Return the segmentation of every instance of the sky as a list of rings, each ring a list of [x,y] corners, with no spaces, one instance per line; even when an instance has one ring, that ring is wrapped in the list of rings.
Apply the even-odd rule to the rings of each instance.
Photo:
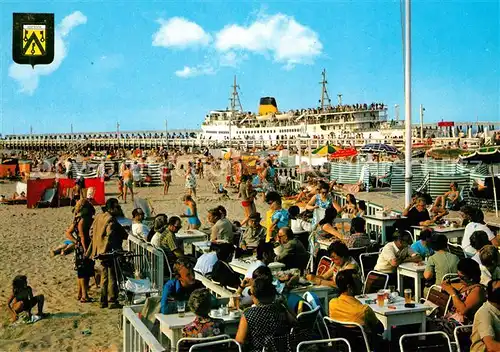
[[[326,68],[330,98],[335,103],[340,92],[344,104],[382,102],[389,106],[389,117],[394,117],[394,104],[400,104],[400,118],[404,119],[404,92],[401,13],[399,1],[221,1],[71,1],[3,0],[0,4],[0,134],[27,133],[55,133],[76,132],[115,131],[118,122],[121,130],[163,130],[167,120],[169,129],[198,128],[208,111],[227,108],[234,74],[241,89],[241,101],[245,111],[257,111],[260,96],[274,96],[281,111],[297,108],[316,107],[321,93],[321,71]],[[499,121],[500,114],[500,6],[498,1],[433,1],[413,0],[412,8],[412,121],[419,122],[419,103],[425,106],[425,122],[450,121]],[[14,12],[54,12],[56,25],[55,58],[53,64],[41,66],[16,65],[12,59],[12,16]]]

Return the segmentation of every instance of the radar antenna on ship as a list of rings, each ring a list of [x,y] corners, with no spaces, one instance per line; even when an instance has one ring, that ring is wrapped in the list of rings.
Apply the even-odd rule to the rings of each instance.
[[[321,110],[324,111],[326,108],[331,107],[331,100],[329,97],[328,91],[327,90],[327,86],[328,82],[326,78],[326,71],[327,70],[323,69],[322,74],[322,81],[318,83],[322,85],[321,99],[319,101]]]
[[[230,105],[230,111],[234,114],[235,111],[243,112],[243,108],[240,100],[239,93],[240,88],[238,84],[237,85],[236,74],[234,77],[234,81],[232,86],[233,90],[232,91],[230,99],[229,97]]]

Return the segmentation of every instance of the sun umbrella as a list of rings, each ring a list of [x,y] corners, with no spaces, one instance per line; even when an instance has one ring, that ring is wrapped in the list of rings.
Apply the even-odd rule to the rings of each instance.
[[[311,154],[322,155],[331,154],[335,152],[336,150],[336,148],[335,147],[328,144],[325,145],[320,147],[311,152],[313,153]]]
[[[352,157],[357,155],[358,153],[356,149],[342,149],[338,150],[329,156],[331,158],[329,159],[341,158]]]
[[[375,143],[371,144],[367,144],[360,149],[361,152],[368,153],[381,153],[396,154],[400,153],[398,149],[392,146],[386,144],[380,143]]]

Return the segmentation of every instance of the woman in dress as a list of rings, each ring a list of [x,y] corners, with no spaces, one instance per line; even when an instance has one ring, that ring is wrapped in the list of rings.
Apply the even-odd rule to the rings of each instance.
[[[318,193],[311,198],[306,207],[307,210],[313,211],[312,225],[313,229],[317,223],[321,220],[323,216],[321,213],[325,213],[326,209],[330,208],[334,206],[333,198],[329,194],[329,185],[323,182],[321,182],[319,186]]]
[[[195,170],[192,164],[192,162],[189,162],[187,168],[185,176],[185,186],[188,195],[196,197],[196,179]]]
[[[276,350],[277,340],[283,340],[282,346],[288,346],[279,351],[287,352],[291,351],[288,341],[290,330],[296,320],[285,306],[276,301],[277,290],[270,279],[266,278],[256,278],[253,282],[251,288],[251,293],[254,306],[245,310],[239,324],[236,339],[239,343],[248,347],[245,351],[254,352],[261,352],[265,346],[271,350]]]
[[[181,217],[183,217],[187,218],[188,224],[188,229],[190,230],[199,229],[201,225],[201,222],[198,216],[197,211],[197,207],[196,203],[190,195],[185,195],[183,198],[184,203],[186,206],[186,213],[181,215]]]

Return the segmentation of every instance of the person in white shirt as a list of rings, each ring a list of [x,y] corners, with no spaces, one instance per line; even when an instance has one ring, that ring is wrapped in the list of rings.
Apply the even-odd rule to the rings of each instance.
[[[249,266],[245,275],[245,279],[251,279],[254,271],[259,267],[268,265],[274,261],[275,255],[272,244],[270,243],[261,242],[258,246],[256,252],[256,261]]]
[[[422,258],[414,252],[409,246],[412,241],[410,234],[405,232],[401,233],[395,231],[394,235],[395,241],[386,244],[383,248],[379,256],[376,264],[374,270],[382,273],[393,274],[401,263],[406,262],[421,262]]]
[[[463,215],[470,217],[471,222],[465,227],[464,234],[461,245],[465,253],[470,257],[474,256],[476,253],[476,249],[473,248],[471,244],[470,239],[473,233],[477,231],[484,231],[488,236],[489,241],[496,247],[500,246],[500,244],[494,233],[484,224],[484,215],[481,209],[474,208],[468,207],[464,207],[460,210],[465,214]]]
[[[470,240],[471,247],[477,252],[471,258],[475,261],[480,265],[481,265],[480,254],[481,249],[485,246],[491,244],[488,237],[487,233],[484,231],[476,231],[471,235]]]
[[[138,208],[137,208],[132,211],[133,220],[132,223],[132,234],[136,237],[141,239],[145,241],[147,241],[148,236],[150,231],[149,227],[144,224],[143,223],[144,217],[144,213],[142,209]]]
[[[480,267],[481,271],[481,279],[480,283],[486,286],[492,280],[500,280],[499,250],[495,247],[491,245],[485,245],[480,251],[480,259],[481,263]]]
[[[205,276],[210,274],[215,264],[218,260],[218,259],[217,255],[215,251],[211,251],[211,252],[201,255],[197,260],[194,269],[195,272],[198,272]]]

